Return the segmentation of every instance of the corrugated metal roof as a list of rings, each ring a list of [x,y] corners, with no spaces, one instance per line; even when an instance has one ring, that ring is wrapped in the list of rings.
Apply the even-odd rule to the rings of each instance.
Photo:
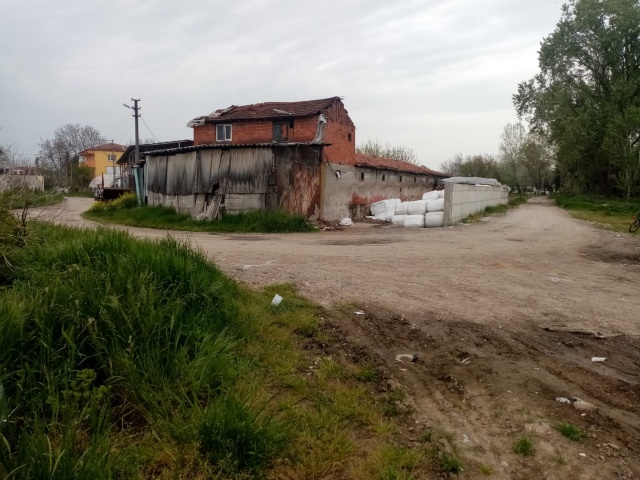
[[[420,165],[415,165],[411,163],[389,158],[378,157],[371,155],[359,153],[356,153],[355,165],[358,167],[364,167],[410,173],[421,174],[425,174],[442,177],[448,177],[448,175],[440,172],[435,171]]]
[[[227,108],[217,110],[208,115],[198,117],[189,122],[188,126],[201,125],[205,123],[219,123],[234,120],[263,119],[289,117],[303,117],[318,114],[335,102],[341,100],[339,96],[322,99],[293,102],[267,102],[255,104],[239,106],[233,105]]]
[[[322,143],[324,144],[315,143],[301,142],[277,143],[274,142],[270,143],[233,144],[220,143],[222,144],[201,144],[184,147],[150,151],[144,153],[145,156],[176,155],[176,154],[200,150],[219,149],[257,148],[262,147],[276,148],[289,147],[294,147],[302,145],[309,147],[317,147],[330,146],[331,144]]]

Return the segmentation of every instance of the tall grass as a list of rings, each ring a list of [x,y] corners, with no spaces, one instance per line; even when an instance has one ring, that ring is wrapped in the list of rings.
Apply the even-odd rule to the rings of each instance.
[[[5,260],[0,266],[0,378],[9,417],[0,426],[0,472],[5,475],[13,471],[13,478],[103,478],[114,465],[109,459],[111,430],[132,425],[141,426],[193,415],[193,409],[206,411],[208,405],[226,397],[225,387],[238,378],[240,360],[233,346],[248,328],[235,307],[236,286],[200,255],[170,239],[154,243],[137,241],[120,232],[108,230],[76,231],[40,224],[26,247],[5,249]],[[254,454],[244,450],[245,457]]]
[[[178,212],[172,208],[161,206],[138,206],[126,201],[127,194],[120,199],[106,203],[96,202],[89,211],[84,214],[86,218],[105,223],[114,223],[138,227],[174,230],[229,233],[233,232],[244,233],[288,233],[313,231],[314,227],[308,223],[302,215],[294,215],[279,211],[273,212],[255,211],[223,216],[221,220],[202,221],[196,220],[186,214]]]
[[[0,192],[0,205],[9,210],[16,209],[30,208],[56,204],[61,203],[64,199],[63,195],[59,193],[45,192],[35,192],[23,189],[9,190],[11,191]]]

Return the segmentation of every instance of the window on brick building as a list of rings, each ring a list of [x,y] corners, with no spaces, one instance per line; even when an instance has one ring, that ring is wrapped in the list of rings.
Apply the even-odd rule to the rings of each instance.
[[[289,128],[294,128],[294,119],[290,119],[289,122]]]
[[[274,123],[273,126],[273,140],[276,142],[281,142],[283,141],[283,137],[284,125],[281,123]]]
[[[232,141],[232,128],[231,124],[220,124],[216,126],[216,141],[219,142]]]
[[[351,142],[352,140],[352,134],[350,133],[348,133],[348,141]]]

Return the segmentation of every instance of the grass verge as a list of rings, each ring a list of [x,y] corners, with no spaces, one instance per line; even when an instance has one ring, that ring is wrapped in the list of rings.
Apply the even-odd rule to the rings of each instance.
[[[2,242],[0,268],[0,477],[13,479],[192,478],[411,478],[430,469],[426,452],[395,444],[402,408],[390,408],[390,402],[402,401],[402,395],[380,398],[377,382],[385,373],[371,373],[371,360],[337,360],[325,349],[338,349],[343,341],[323,333],[319,308],[297,296],[292,286],[280,285],[256,292],[234,283],[198,253],[173,240],[145,241],[111,229],[81,230],[31,222],[19,242]],[[285,298],[278,307],[271,307],[270,300],[276,292]]]
[[[14,190],[6,192],[0,192],[0,205],[1,205],[9,210],[47,206],[61,203],[64,199],[64,194],[48,192],[35,192],[23,190]]]
[[[315,231],[315,228],[301,215],[293,215],[282,212],[266,212],[258,211],[241,213],[236,215],[225,215],[221,220],[199,221],[186,214],[178,212],[172,208],[161,206],[137,206],[137,202],[131,203],[128,199],[130,194],[108,203],[96,202],[89,211],[82,214],[85,218],[103,223],[114,223],[138,227],[171,230],[206,232],[233,233],[287,233]]]
[[[633,215],[640,213],[640,199],[638,198],[628,200],[617,198],[609,198],[592,195],[580,195],[554,194],[552,197],[558,206],[569,211],[573,217],[583,220],[594,222],[606,228],[616,231],[622,231],[627,232],[633,220]]]
[[[485,209],[470,215],[461,220],[460,223],[467,224],[476,223],[486,216],[506,213],[510,208],[514,208],[527,202],[528,197],[522,196],[511,196],[507,204],[486,207]]]

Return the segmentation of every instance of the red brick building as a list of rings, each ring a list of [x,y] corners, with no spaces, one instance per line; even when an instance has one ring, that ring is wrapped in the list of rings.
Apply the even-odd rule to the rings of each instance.
[[[294,102],[270,102],[241,106],[232,106],[225,109],[218,110],[207,116],[198,117],[187,124],[194,129],[194,144],[229,144],[234,145],[272,143],[278,144],[297,143],[306,143],[325,144],[324,152],[326,161],[350,165],[355,165],[355,127],[339,96],[324,99]],[[319,132],[319,125],[324,124],[323,132]]]
[[[278,209],[326,220],[337,220],[347,216],[356,217],[368,214],[370,203],[387,198],[415,199],[435,187],[437,178],[446,176],[427,168],[391,159],[356,154],[355,126],[340,97],[294,102],[270,102],[241,106],[232,106],[192,120],[186,125],[194,129],[194,145],[147,153],[144,180],[147,203],[174,206],[195,216],[209,215],[220,207],[229,213],[253,209]]]

